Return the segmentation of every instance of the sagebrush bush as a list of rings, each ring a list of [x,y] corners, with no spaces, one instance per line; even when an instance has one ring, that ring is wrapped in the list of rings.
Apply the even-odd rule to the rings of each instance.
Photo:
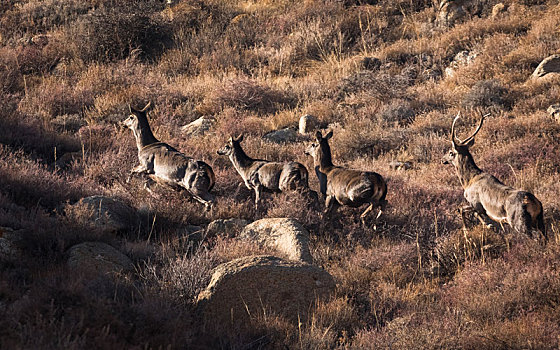
[[[112,61],[125,58],[136,50],[140,50],[140,56],[149,60],[154,60],[163,53],[166,48],[172,44],[171,30],[165,21],[151,13],[152,7],[141,3],[135,4],[125,4],[113,7],[97,9],[93,12],[79,21],[73,33],[73,38],[77,45],[76,55],[86,62],[99,61]]]
[[[511,108],[512,102],[510,99],[508,90],[497,80],[491,79],[477,82],[465,96],[462,101],[463,107],[473,109],[479,108],[492,111],[507,110]]]

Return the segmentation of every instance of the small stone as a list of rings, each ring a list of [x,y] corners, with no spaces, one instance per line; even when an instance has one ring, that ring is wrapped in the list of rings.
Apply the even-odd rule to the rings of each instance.
[[[389,163],[390,168],[394,170],[408,170],[412,168],[412,163],[409,161],[391,161],[393,162]]]
[[[550,106],[549,106],[547,110],[547,111],[551,117],[553,117],[556,121],[560,123],[560,104],[554,104]]]
[[[506,7],[503,3],[499,3],[495,5],[494,5],[492,9],[492,18],[496,18],[500,15],[506,11]]]

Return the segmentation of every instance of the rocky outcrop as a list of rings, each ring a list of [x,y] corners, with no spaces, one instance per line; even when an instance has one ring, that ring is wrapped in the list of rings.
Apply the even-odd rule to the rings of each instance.
[[[533,73],[532,76],[533,79],[539,79],[544,77],[552,73],[556,74],[560,73],[560,54],[555,54],[544,59],[538,66]]]
[[[254,222],[246,226],[240,234],[239,238],[256,242],[262,246],[268,247],[277,250],[282,257],[286,257],[287,259],[305,262],[312,263],[312,258],[309,249],[309,233],[299,222],[294,219],[288,218],[265,218]]]
[[[67,263],[68,267],[74,270],[93,272],[101,274],[108,274],[126,272],[130,272],[134,270],[133,262],[128,257],[109,245],[101,242],[84,242],[71,247],[68,251],[68,258]]]
[[[292,128],[286,128],[278,130],[272,131],[268,133],[263,136],[263,139],[276,143],[287,143],[296,141],[298,137],[298,134],[296,130]]]
[[[138,223],[139,218],[135,210],[126,204],[116,198],[101,196],[93,196],[84,198],[72,205],[67,205],[64,210],[67,217],[78,222],[106,232],[116,232],[129,230],[135,227]]]
[[[181,131],[184,135],[189,136],[195,136],[204,135],[207,131],[211,129],[215,123],[215,118],[207,116],[203,116],[188,124],[181,127]]]
[[[218,266],[214,271],[210,282],[206,289],[199,294],[197,304],[203,320],[205,331],[236,331],[250,327],[250,320],[257,318],[265,313],[269,315],[281,315],[294,322],[300,321],[304,322],[311,305],[319,299],[327,297],[335,289],[335,283],[331,275],[322,269],[305,263],[284,260],[273,256],[252,256],[237,259]]]
[[[232,218],[230,219],[218,219],[213,221],[209,223],[206,229],[206,234],[209,238],[217,235],[229,237],[232,237],[238,234],[248,224],[248,220],[237,218]]]

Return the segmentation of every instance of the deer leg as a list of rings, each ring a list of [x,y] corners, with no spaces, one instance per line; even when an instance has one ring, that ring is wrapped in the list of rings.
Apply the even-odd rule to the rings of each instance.
[[[133,168],[130,172],[127,178],[126,183],[129,183],[131,180],[133,176],[133,175],[140,174],[144,173],[147,174],[148,168],[141,164]]]
[[[360,219],[363,227],[365,228],[366,225],[365,221],[365,217],[372,211],[374,207],[374,203],[370,203],[369,205],[364,212],[360,215]],[[374,230],[376,230],[376,226],[374,224]]]
[[[323,216],[326,218],[326,217],[330,216],[330,215],[332,211],[335,207],[336,205],[336,201],[334,197],[335,196],[328,196],[326,197],[325,204],[325,208]]]
[[[259,184],[258,184],[254,187],[255,195],[255,211],[258,211],[258,209],[260,201],[260,197],[262,190],[262,186]]]

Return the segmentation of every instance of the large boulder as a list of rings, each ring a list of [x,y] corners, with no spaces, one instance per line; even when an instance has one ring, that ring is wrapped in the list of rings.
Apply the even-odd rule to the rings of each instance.
[[[254,222],[246,226],[240,234],[238,238],[249,240],[257,243],[263,246],[272,248],[278,251],[281,256],[291,260],[301,261],[308,263],[312,263],[312,259],[309,248],[309,233],[297,220],[290,218],[265,218]]]
[[[247,220],[238,218],[231,218],[229,219],[218,219],[213,221],[209,223],[206,229],[206,236],[211,237],[218,235],[229,237],[232,237],[236,235],[249,223]]]
[[[113,232],[126,231],[138,225],[139,217],[135,210],[123,202],[115,198],[103,196],[91,196],[82,199],[73,205],[67,205],[64,211],[69,218],[81,223],[106,232]]]
[[[108,274],[126,272],[130,272],[134,270],[133,262],[125,255],[106,243],[98,242],[85,242],[76,245],[70,248],[67,253],[68,257],[67,264],[70,269],[77,270],[95,272],[101,274]]]
[[[181,128],[182,133],[187,136],[194,136],[203,135],[209,130],[210,130],[215,123],[215,118],[207,116],[202,116],[194,121],[182,127]]]
[[[305,263],[284,260],[273,256],[252,256],[241,258],[219,265],[214,271],[210,282],[206,289],[199,294],[197,305],[202,317],[206,331],[222,330],[236,331],[250,327],[250,320],[257,318],[264,313],[281,315],[294,322],[300,321],[304,322],[307,318],[307,313],[317,300],[328,296],[335,289],[335,283],[331,275],[322,269]]]
[[[533,73],[532,76],[533,79],[538,79],[552,73],[560,73],[560,54],[555,54],[544,59],[538,66]]]

